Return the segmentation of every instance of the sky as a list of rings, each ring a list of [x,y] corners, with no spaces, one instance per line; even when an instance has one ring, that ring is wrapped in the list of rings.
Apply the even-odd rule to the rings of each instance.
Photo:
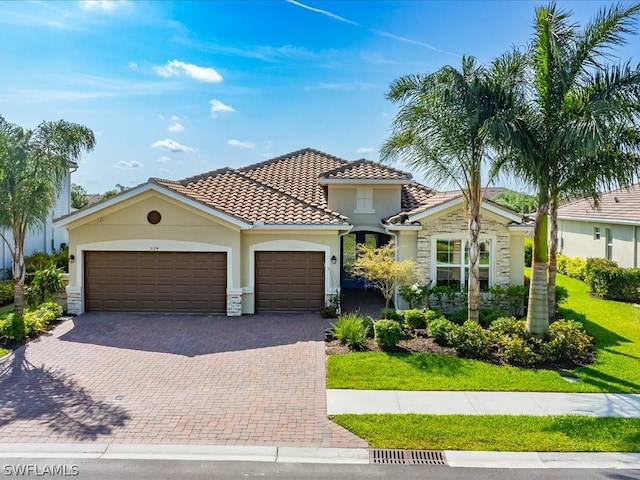
[[[240,167],[308,147],[350,160],[362,158],[377,160],[379,147],[389,135],[397,107],[384,97],[392,81],[404,75],[433,72],[448,64],[459,68],[462,55],[472,55],[485,64],[514,45],[524,46],[531,36],[534,10],[541,2],[515,1],[323,1],[301,0],[245,1],[151,1],[98,0],[92,1],[0,1],[0,115],[10,122],[32,129],[43,121],[63,119],[90,127],[96,135],[96,149],[84,155],[71,179],[91,193],[101,193],[119,184],[130,188],[152,177],[179,179],[224,167]],[[574,12],[573,20],[584,24],[609,3],[570,1],[558,4]],[[640,61],[640,35],[615,53],[623,60]],[[516,179],[502,178],[500,184],[522,189]],[[435,187],[429,179],[414,171],[415,179]]]

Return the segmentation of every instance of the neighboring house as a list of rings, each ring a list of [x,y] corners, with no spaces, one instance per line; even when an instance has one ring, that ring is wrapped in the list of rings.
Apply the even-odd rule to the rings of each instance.
[[[181,311],[226,312],[228,316],[267,311],[318,311],[343,289],[364,288],[360,280],[351,276],[348,268],[355,257],[357,244],[380,245],[395,239],[399,259],[414,258],[423,267],[427,280],[450,285],[464,284],[467,270],[464,254],[467,241],[467,223],[460,193],[440,194],[413,181],[411,174],[368,160],[347,161],[309,148],[239,169],[225,168],[178,181],[155,179],[56,220],[56,225],[69,229],[70,281],[67,291],[70,312],[99,311]],[[483,285],[523,283],[523,238],[528,228],[520,215],[487,201],[483,205],[481,272]]]
[[[596,209],[590,199],[583,199],[573,200],[560,206],[558,210],[558,222],[559,252],[570,257],[594,258],[604,258],[615,261],[622,267],[639,267],[640,195],[640,183],[627,188],[623,188],[607,192],[600,195],[600,206]]]
[[[25,241],[24,249],[25,255],[29,256],[35,252],[40,252],[53,253],[54,250],[59,250],[62,244],[68,244],[68,233],[66,228],[58,227],[54,224],[54,219],[67,214],[71,211],[70,178],[71,173],[77,169],[77,164],[71,163],[66,177],[61,181],[60,190],[56,200],[50,211],[44,224],[36,229],[28,230]],[[2,273],[0,278],[10,278],[9,272],[12,267],[12,256],[9,247],[1,240],[2,268]],[[2,233],[10,244],[13,246],[13,236],[10,229],[3,229]]]

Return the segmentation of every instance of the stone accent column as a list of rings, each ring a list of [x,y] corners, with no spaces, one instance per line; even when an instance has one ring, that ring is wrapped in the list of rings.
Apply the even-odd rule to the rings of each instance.
[[[227,289],[227,299],[226,306],[227,316],[242,316],[242,289]]]
[[[66,286],[67,308],[67,313],[77,315],[83,313],[82,296],[82,288],[75,286]]]

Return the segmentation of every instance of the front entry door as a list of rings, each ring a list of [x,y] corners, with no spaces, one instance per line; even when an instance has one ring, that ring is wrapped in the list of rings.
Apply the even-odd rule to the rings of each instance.
[[[375,248],[379,247],[389,242],[390,236],[381,233],[361,231],[347,234],[342,237],[341,274],[341,288],[346,289],[365,289],[365,281],[360,277],[352,276],[351,267],[357,255],[357,245],[360,244]]]

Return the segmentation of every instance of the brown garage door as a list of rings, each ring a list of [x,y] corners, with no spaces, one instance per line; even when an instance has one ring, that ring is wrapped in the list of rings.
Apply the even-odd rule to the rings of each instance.
[[[324,252],[256,252],[255,285],[256,311],[318,311],[324,306],[324,290],[325,286],[324,267]]]
[[[85,276],[85,310],[90,311],[209,312],[222,313],[226,311],[226,254],[206,252],[96,252],[85,252],[84,262]]]

